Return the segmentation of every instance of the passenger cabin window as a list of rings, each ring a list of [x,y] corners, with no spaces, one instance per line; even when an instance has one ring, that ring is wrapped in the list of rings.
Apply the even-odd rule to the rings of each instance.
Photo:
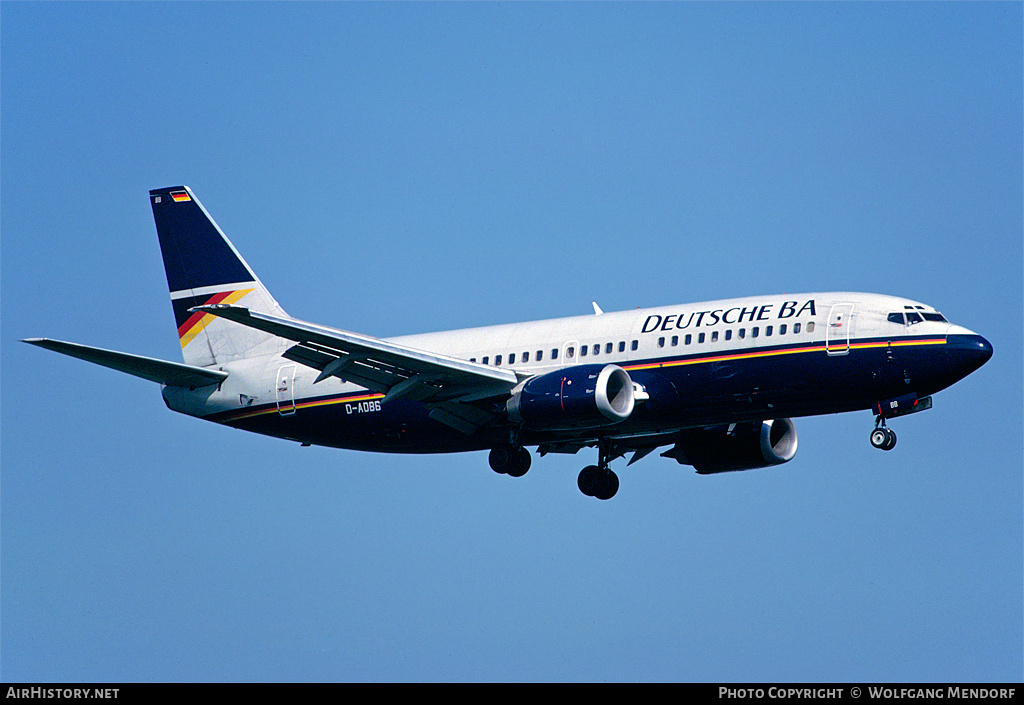
[[[515,363],[516,358],[516,354],[515,353],[511,353],[510,355],[509,353],[509,363],[510,365]]]
[[[631,350],[634,351],[638,350],[638,340],[632,340],[631,343]]]
[[[815,325],[813,321],[809,321],[811,322],[808,322],[806,328],[806,332],[809,333],[813,332],[815,328]]]
[[[725,332],[724,339],[727,341],[731,340],[732,336],[732,330],[728,328]]]
[[[738,330],[738,336],[741,340],[745,338],[745,329],[742,328]]]
[[[771,336],[773,331],[773,326],[769,325],[765,327],[765,335],[767,336]]]
[[[597,356],[600,352],[601,347],[600,344],[595,344],[593,347],[593,355]]]
[[[609,342],[610,343],[606,343],[606,347],[605,351],[607,355],[613,352],[613,343]]]
[[[529,352],[523,352],[522,355],[522,362],[524,363],[529,362]]]
[[[618,344],[618,352],[621,353],[625,352],[625,341],[620,341]]]
[[[698,343],[704,343],[705,341],[705,333],[700,333],[698,336]]]
[[[795,323],[793,327],[793,333],[795,334],[799,334],[801,329],[801,324],[799,323]]]
[[[684,344],[687,345],[691,345],[692,341],[692,334],[686,334],[684,340]]]
[[[500,355],[496,355],[495,358],[495,365],[499,367],[502,363],[502,356]]]
[[[658,347],[662,349],[665,345],[665,338],[663,337],[659,337],[658,342]]]
[[[580,353],[581,357],[589,355],[588,354],[589,348],[587,345],[583,345],[582,347],[581,345]]]
[[[679,340],[678,336],[672,336],[671,339],[671,346],[674,346],[673,347],[678,345]]]
[[[572,359],[574,357],[575,351],[574,347],[568,347],[566,351],[566,356],[568,359]]]
[[[557,360],[558,358],[558,349],[556,348],[551,350],[551,359],[553,360]],[[571,357],[571,353],[569,356]]]
[[[779,327],[779,335],[785,335],[787,330],[787,324],[781,324]]]
[[[757,338],[759,335],[759,327],[756,326],[752,328],[752,338]]]
[[[719,332],[716,330],[711,332],[711,342],[717,342],[719,337]]]
[[[482,359],[482,364],[486,364],[485,365],[489,364],[489,356],[484,356]]]

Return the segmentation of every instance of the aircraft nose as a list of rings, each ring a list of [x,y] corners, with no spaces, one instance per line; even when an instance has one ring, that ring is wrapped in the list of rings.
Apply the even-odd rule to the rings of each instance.
[[[991,343],[981,335],[973,334],[958,334],[948,335],[946,348],[948,360],[953,372],[961,377],[966,376],[986,363],[993,356],[993,349]]]

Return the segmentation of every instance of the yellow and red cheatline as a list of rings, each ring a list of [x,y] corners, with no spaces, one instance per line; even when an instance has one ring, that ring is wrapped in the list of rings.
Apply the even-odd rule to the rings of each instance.
[[[190,342],[217,317],[203,312],[195,312],[178,329],[182,349]],[[215,294],[202,305],[227,304],[232,304],[237,302],[247,294],[255,289],[248,289],[219,292]]]

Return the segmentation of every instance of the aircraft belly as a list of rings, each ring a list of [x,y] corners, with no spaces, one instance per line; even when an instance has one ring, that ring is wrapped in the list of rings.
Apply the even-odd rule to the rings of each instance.
[[[424,403],[400,400],[384,403],[380,394],[369,393],[342,397],[296,400],[294,413],[282,414],[272,405],[217,416],[210,419],[230,426],[257,433],[294,440],[304,443],[357,450],[404,453],[442,452],[481,449],[489,446],[483,434],[467,435],[429,418],[430,408]]]

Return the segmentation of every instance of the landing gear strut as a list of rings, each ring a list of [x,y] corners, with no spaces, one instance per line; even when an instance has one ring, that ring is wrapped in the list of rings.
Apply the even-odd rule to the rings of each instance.
[[[500,474],[505,474],[515,477],[521,477],[529,470],[532,461],[528,450],[522,446],[511,444],[499,446],[491,450],[489,456],[489,462],[491,469]]]
[[[578,486],[582,494],[606,501],[611,498],[617,493],[619,486],[619,480],[617,476],[609,467],[610,459],[610,447],[607,441],[601,441],[599,447],[599,464],[585,467],[580,473],[578,479]]]
[[[870,441],[873,447],[886,451],[891,450],[895,447],[897,440],[895,432],[885,426],[885,418],[879,415],[876,420],[876,426],[870,435]]]

